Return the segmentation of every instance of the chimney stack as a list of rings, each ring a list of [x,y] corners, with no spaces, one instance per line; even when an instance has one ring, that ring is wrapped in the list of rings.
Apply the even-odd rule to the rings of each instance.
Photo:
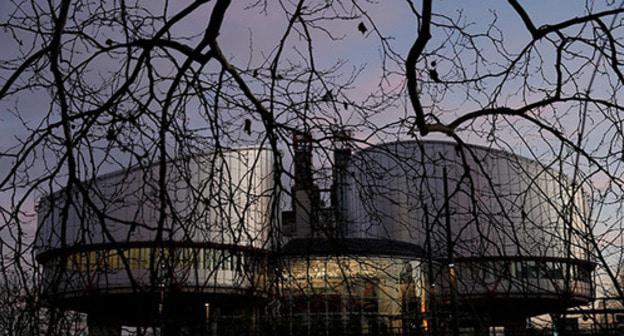
[[[294,233],[295,237],[306,238],[317,236],[316,228],[318,225],[318,209],[320,205],[320,196],[318,188],[314,183],[312,168],[312,138],[309,132],[296,132],[293,136],[294,162],[294,185],[292,189],[292,208],[294,212],[294,222],[295,224]]]
[[[336,234],[340,237],[344,237],[348,226],[346,222],[347,218],[347,203],[349,195],[348,190],[348,166],[351,159],[352,149],[352,132],[343,128],[338,128],[334,130],[334,160],[333,175],[332,198],[332,206],[334,209],[336,225]]]

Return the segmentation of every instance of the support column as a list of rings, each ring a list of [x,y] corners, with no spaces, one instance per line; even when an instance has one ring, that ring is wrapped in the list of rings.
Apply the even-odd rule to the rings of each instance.
[[[163,326],[161,330],[161,335],[164,336],[177,336],[179,335],[181,330],[180,326],[175,323],[168,321]]]
[[[108,319],[102,316],[92,314],[88,314],[87,320],[88,332],[88,336],[121,336],[121,323],[112,319]]]
[[[163,336],[203,336],[214,335],[208,329],[209,326],[204,323],[200,323],[196,321],[188,320],[190,321],[177,321],[174,323],[170,323],[166,324],[162,333]]]
[[[504,325],[504,330],[505,336],[521,336],[526,334],[526,320],[524,319],[519,319],[521,320],[507,321]]]
[[[473,328],[475,336],[489,336],[490,332],[490,326],[487,325],[483,323],[477,323]]]

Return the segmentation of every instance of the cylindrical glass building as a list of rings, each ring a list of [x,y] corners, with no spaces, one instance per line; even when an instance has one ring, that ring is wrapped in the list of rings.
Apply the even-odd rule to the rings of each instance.
[[[204,328],[220,321],[221,328],[250,326],[257,313],[255,306],[266,300],[268,258],[271,248],[269,234],[272,226],[274,186],[271,151],[255,148],[247,148],[210,153],[145,167],[137,167],[97,177],[74,186],[72,190],[63,189],[43,199],[38,209],[39,229],[36,245],[37,260],[43,264],[46,284],[45,296],[54,305],[88,313],[90,329],[97,330],[99,325],[154,325],[169,328]],[[176,321],[185,321],[183,326],[175,326]]]
[[[349,163],[347,189],[349,194],[343,232],[349,238],[361,237],[396,240],[424,247],[442,264],[437,276],[440,285],[433,296],[450,315],[455,309],[459,319],[465,313],[465,323],[477,323],[467,315],[483,317],[483,323],[504,323],[511,308],[517,320],[589,302],[593,297],[591,274],[593,267],[585,236],[588,231],[586,203],[579,183],[550,166],[509,153],[477,146],[434,141],[405,141],[376,145],[355,153]]]

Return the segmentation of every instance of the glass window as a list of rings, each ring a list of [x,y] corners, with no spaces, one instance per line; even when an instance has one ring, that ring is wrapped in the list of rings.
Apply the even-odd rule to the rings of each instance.
[[[520,261],[516,261],[515,263],[516,273],[520,278],[528,278],[528,274],[524,262]]]
[[[585,282],[590,282],[591,278],[591,270],[585,266],[577,265],[577,280]]]
[[[212,259],[212,269],[215,270],[219,269],[221,265],[221,261],[220,258],[221,252],[218,250],[213,250],[211,251]]]
[[[242,273],[242,263],[243,263],[242,259],[242,255],[239,253],[237,253],[235,254],[236,258],[236,271],[240,273],[241,271]]]
[[[87,265],[86,270],[90,272],[96,272],[97,270],[97,258],[96,251],[87,251],[89,252],[85,252],[86,256],[86,261]]]
[[[203,265],[204,269],[211,270],[213,267],[213,251],[212,249],[204,248],[203,251]]]
[[[507,278],[511,278],[512,276],[513,268],[513,264],[510,262],[509,261],[505,261],[503,264],[502,272],[501,276]]]
[[[573,279],[577,279],[577,273],[578,275],[577,269],[577,265],[573,264],[575,265],[570,265],[570,278]]]
[[[220,261],[222,270],[229,270],[230,268],[230,255],[229,251],[225,250],[222,250],[221,253],[221,259]]]
[[[529,278],[538,278],[539,274],[538,266],[536,262],[532,260],[526,262],[526,276]]]
[[[553,262],[549,263],[549,274],[551,279],[563,279],[564,277],[564,269],[565,265],[561,263],[557,262]]]
[[[79,255],[79,267],[78,271],[81,272],[87,272],[88,270],[88,252],[80,252]]]
[[[140,249],[136,248],[133,248],[129,250],[129,263],[130,269],[139,269],[140,267],[140,260],[141,256],[140,253]]]
[[[194,263],[193,249],[189,248],[181,248],[178,253],[179,255],[178,263],[178,267],[182,268],[183,269],[189,269],[193,267]]]
[[[117,271],[120,267],[119,257],[117,251],[115,250],[110,250],[108,251],[107,252],[107,269],[110,271]]]
[[[68,258],[67,265],[67,270],[74,272],[78,272],[80,269],[80,257],[78,253],[73,253],[75,254],[71,254]]]

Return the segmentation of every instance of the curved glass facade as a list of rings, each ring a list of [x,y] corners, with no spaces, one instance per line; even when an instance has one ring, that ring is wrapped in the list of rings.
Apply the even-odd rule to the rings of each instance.
[[[93,249],[73,252],[67,254],[51,256],[44,263],[48,281],[58,280],[58,285],[54,291],[49,291],[50,295],[61,296],[85,290],[106,292],[124,289],[140,291],[155,287],[163,283],[181,285],[200,292],[209,293],[218,289],[222,291],[230,290],[263,293],[266,289],[268,262],[268,253],[260,250],[246,250],[210,247],[174,247],[156,248],[144,246],[138,247]]]
[[[461,147],[454,143],[434,141],[403,141],[372,146],[356,153],[351,157],[345,190],[346,194],[345,236],[385,239],[431,247],[431,253],[435,259],[455,264],[456,270],[458,297],[467,299],[479,295],[483,298],[509,299],[513,296],[538,299],[560,295],[573,295],[571,302],[587,301],[593,297],[591,281],[588,276],[592,269],[590,248],[584,238],[588,213],[582,189],[566,176],[546,165],[513,154],[472,145]],[[542,303],[535,303],[535,309],[541,309]],[[448,290],[441,296],[451,296]],[[443,275],[441,280],[447,280],[449,276]]]
[[[464,297],[483,297],[495,294],[505,298],[524,297],[529,293],[537,297],[548,298],[558,297],[565,294],[580,300],[590,300],[593,296],[592,279],[591,275],[593,268],[593,264],[567,259],[540,259],[532,258],[514,259],[504,258],[490,259],[484,258],[480,260],[458,260],[453,264],[457,275],[456,285],[459,293]],[[449,300],[448,277],[444,273],[440,282],[445,290],[442,294],[444,300]]]
[[[159,165],[138,166],[96,177],[82,184],[84,190],[73,189],[69,194],[62,190],[42,199],[37,210],[39,224],[35,245],[38,262],[43,263],[46,283],[45,296],[57,299],[71,298],[70,306],[83,310],[84,304],[74,307],[75,298],[85,297],[85,301],[97,299],[95,295],[113,293],[156,293],[159,286],[171,286],[173,292],[202,294],[195,301],[203,303],[206,294],[231,294],[264,297],[266,292],[268,261],[272,241],[269,236],[276,215],[272,212],[275,187],[273,179],[273,152],[263,148],[240,148],[196,155],[166,162],[166,175],[159,176]],[[159,202],[159,195],[166,195],[166,206]],[[167,190],[158,189],[163,182]],[[106,300],[104,296],[98,296],[97,300]]]
[[[299,257],[287,257],[284,261],[280,334],[291,335],[331,335],[335,334],[348,335],[391,335],[404,334],[417,335],[426,332],[428,327],[427,314],[427,293],[425,289],[426,282],[423,262],[414,258],[390,256],[303,256]]]

